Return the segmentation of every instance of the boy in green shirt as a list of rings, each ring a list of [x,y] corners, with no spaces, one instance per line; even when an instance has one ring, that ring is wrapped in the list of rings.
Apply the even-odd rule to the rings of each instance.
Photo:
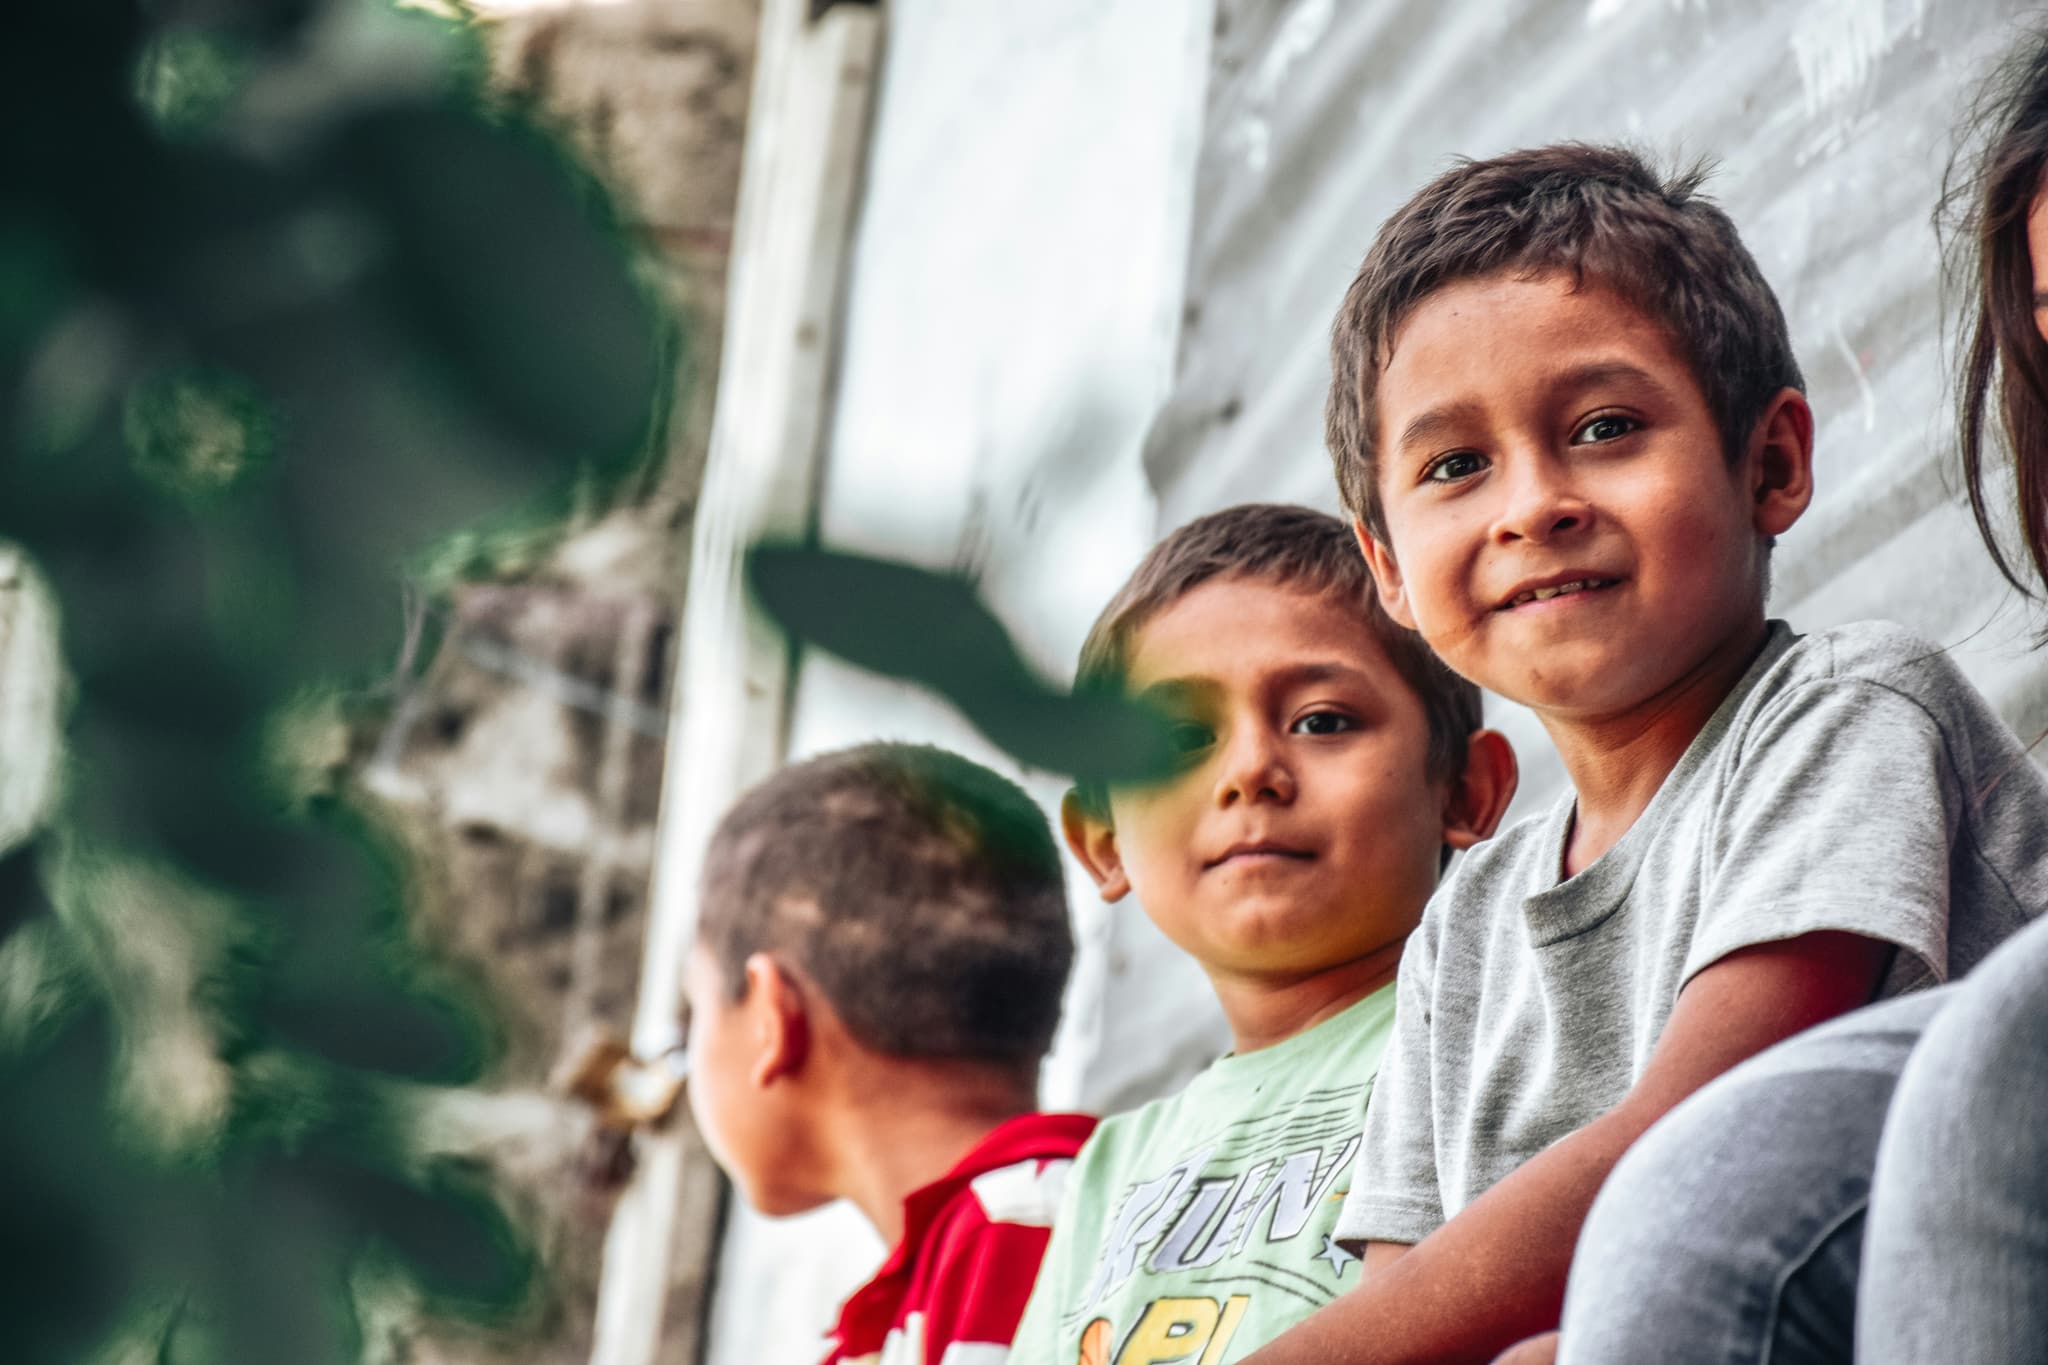
[[[1071,791],[1061,809],[1066,840],[1109,902],[1133,895],[1163,932],[1204,966],[1232,1031],[1235,1047],[1178,1094],[1105,1121],[1080,1154],[1011,1358],[1015,1365],[1224,1365],[1243,1356],[1357,1281],[1356,1261],[1332,1240],[1372,1083],[1392,1021],[1395,966],[1450,852],[1492,832],[1516,785],[1515,759],[1504,738],[1480,727],[1479,694],[1381,611],[1348,528],[1335,518],[1300,507],[1245,505],[1197,520],[1158,544],[1098,620],[1082,650],[1076,688],[1121,688],[1171,715],[1186,762],[1172,778],[1150,787]]]

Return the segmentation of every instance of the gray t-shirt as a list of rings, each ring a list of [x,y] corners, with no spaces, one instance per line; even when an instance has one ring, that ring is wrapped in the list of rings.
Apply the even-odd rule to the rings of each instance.
[[[1575,805],[1571,795],[1471,852],[1432,899],[1401,960],[1395,1030],[1369,1111],[1356,1174],[1337,1227],[1343,1243],[1418,1241],[1532,1156],[1612,1108],[1640,1076],[1683,985],[1698,971],[1738,948],[1825,930],[1850,931],[1899,946],[1880,994],[1888,996],[1961,975],[2048,901],[2048,784],[2006,727],[1940,649],[1889,623],[1863,623],[1799,637],[1774,621],[1763,652],[1686,751],[1641,816],[1608,853],[1574,877],[1558,880]]]

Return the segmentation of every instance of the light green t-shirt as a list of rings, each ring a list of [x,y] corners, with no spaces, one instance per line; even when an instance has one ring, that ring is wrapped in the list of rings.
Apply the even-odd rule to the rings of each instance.
[[[1009,1365],[1226,1365],[1248,1354],[1357,1282],[1358,1262],[1332,1239],[1356,1155],[1364,1113],[1392,1021],[1396,991],[1389,985],[1297,1037],[1247,1055],[1225,1055],[1176,1094],[1103,1122],[1078,1155],[1032,1297],[1014,1341]]]

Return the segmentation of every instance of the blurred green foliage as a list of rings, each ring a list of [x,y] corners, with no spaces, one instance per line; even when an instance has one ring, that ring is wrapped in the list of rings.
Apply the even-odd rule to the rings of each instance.
[[[55,791],[27,835],[0,831],[0,1327],[9,1361],[322,1362],[353,1359],[361,1337],[350,1286],[394,1268],[432,1303],[484,1313],[518,1305],[532,1276],[530,1259],[475,1171],[423,1167],[408,1154],[395,1082],[465,1083],[488,1061],[488,1016],[409,936],[406,858],[362,813],[330,799],[298,800],[278,774],[277,735],[336,679],[389,668],[401,630],[400,579],[501,524],[533,525],[632,469],[661,406],[669,337],[630,268],[603,195],[513,111],[484,104],[474,38],[464,27],[367,0],[22,0],[0,58],[7,126],[0,266],[0,535],[24,548],[61,619],[65,738]],[[0,786],[38,779],[0,752]]]
[[[1164,780],[1183,766],[1170,717],[1118,691],[1067,692],[1049,685],[1027,662],[1009,633],[967,576],[810,545],[763,543],[749,549],[747,579],[757,603],[790,637],[861,667],[921,685],[950,702],[997,747],[1030,767],[1091,783],[1130,785]]]

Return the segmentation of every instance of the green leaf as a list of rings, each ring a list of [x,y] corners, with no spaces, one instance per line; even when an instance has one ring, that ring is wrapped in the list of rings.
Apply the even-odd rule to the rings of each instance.
[[[661,381],[657,315],[648,295],[621,266],[623,243],[616,227],[597,212],[598,199],[556,148],[512,125],[490,125],[455,109],[403,109],[365,115],[338,131],[329,152],[333,173],[374,211],[385,236],[387,300],[470,397],[509,431],[554,456],[609,454],[639,448]]]
[[[966,578],[898,562],[805,546],[763,544],[749,552],[746,575],[758,604],[794,638],[872,671],[914,682],[944,697],[997,746],[1027,765],[1089,782],[1131,784],[1164,779],[1178,764],[1165,717],[1121,695],[1067,693],[1051,686],[1028,666],[1007,631]]]

